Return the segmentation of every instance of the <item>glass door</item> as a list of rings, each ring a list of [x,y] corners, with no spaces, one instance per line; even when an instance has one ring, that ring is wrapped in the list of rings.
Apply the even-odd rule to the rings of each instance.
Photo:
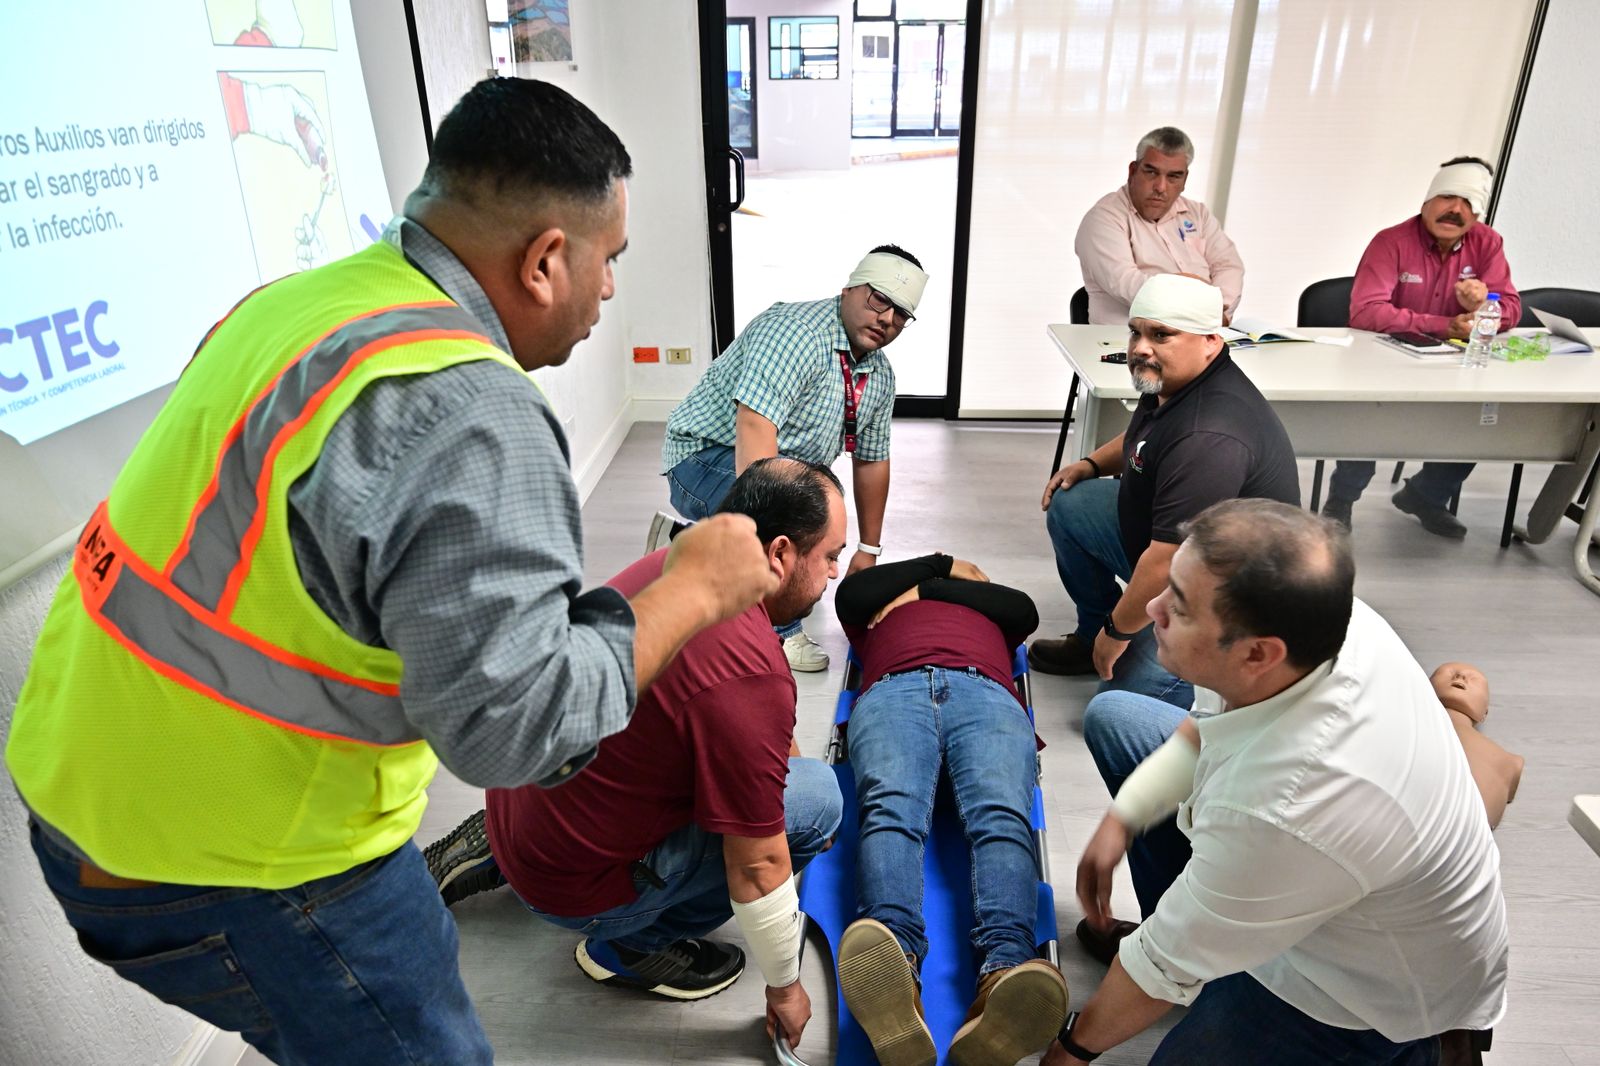
[[[936,127],[941,26],[936,24],[901,24],[897,26],[894,105],[894,131],[896,136],[932,136]]]
[[[726,72],[728,109],[729,146],[738,150],[748,159],[757,159],[757,114],[754,52],[755,18],[729,18],[727,22]]]
[[[942,25],[942,38],[938,79],[939,91],[939,117],[936,130],[939,136],[954,136],[959,134],[964,76],[964,60],[966,48],[966,28],[964,24],[946,23]]]

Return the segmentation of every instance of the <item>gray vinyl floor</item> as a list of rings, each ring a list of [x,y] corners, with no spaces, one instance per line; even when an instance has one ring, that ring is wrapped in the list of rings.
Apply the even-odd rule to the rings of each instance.
[[[1469,479],[1460,514],[1473,531],[1459,544],[1433,537],[1389,505],[1387,481],[1381,476],[1355,510],[1359,594],[1389,619],[1425,667],[1456,658],[1481,665],[1492,682],[1493,708],[1485,732],[1528,760],[1522,787],[1498,831],[1513,946],[1509,1012],[1497,1031],[1491,1066],[1600,1066],[1600,860],[1565,823],[1572,794],[1600,791],[1599,600],[1572,578],[1570,522],[1543,546],[1496,546],[1510,468],[1490,465]],[[722,996],[682,1006],[596,986],[573,963],[574,935],[539,923],[505,890],[460,903],[461,968],[501,1063],[753,1063],[774,1061],[761,1030],[761,982],[753,971]],[[895,424],[895,471],[884,541],[892,558],[939,550],[976,560],[994,580],[1026,589],[1039,603],[1045,634],[1070,629],[1071,609],[1055,574],[1038,504],[1055,430],[1027,425],[907,421]],[[1108,801],[1081,739],[1081,717],[1092,683],[1035,675],[1034,699],[1043,752],[1048,829],[1066,976],[1076,1005],[1092,994],[1104,970],[1078,950],[1069,933],[1081,916],[1072,889],[1075,861]],[[656,474],[662,426],[637,424],[585,508],[588,581],[600,582],[637,557],[653,510],[666,506],[665,481]],[[829,674],[801,675],[798,739],[806,755],[822,753],[839,684],[844,640],[826,597],[806,626],[836,659]],[[481,805],[481,792],[440,773],[417,841],[431,842]],[[817,1014],[798,1051],[815,1066],[831,1061],[831,986],[811,950],[805,977]],[[1144,1064],[1177,1012],[1162,1024],[1101,1058],[1107,1066]],[[1136,915],[1125,870],[1113,902],[1118,914]],[[1528,470],[1523,508],[1544,477],[1540,468]],[[1304,465],[1302,486],[1309,498],[1310,465]]]

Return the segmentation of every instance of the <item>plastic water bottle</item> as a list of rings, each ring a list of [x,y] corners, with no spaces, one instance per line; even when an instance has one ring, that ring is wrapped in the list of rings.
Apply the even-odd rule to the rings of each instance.
[[[1500,326],[1501,316],[1500,293],[1488,293],[1487,298],[1475,312],[1470,337],[1460,364],[1466,368],[1482,369],[1488,366],[1493,345]]]

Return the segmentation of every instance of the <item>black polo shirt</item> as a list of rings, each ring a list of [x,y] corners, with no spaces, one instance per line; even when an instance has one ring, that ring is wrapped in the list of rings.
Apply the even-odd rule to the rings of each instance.
[[[1142,396],[1123,439],[1124,467],[1118,502],[1120,533],[1129,563],[1134,566],[1152,540],[1179,543],[1178,527],[1214,503],[1233,498],[1267,498],[1300,506],[1298,473],[1291,441],[1272,407],[1224,349],[1195,379],[1161,405],[1153,395]]]

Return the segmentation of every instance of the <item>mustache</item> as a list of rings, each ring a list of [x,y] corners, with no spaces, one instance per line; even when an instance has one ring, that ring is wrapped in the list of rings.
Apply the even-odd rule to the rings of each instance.
[[[1128,364],[1130,371],[1141,369],[1147,369],[1159,371],[1160,367],[1159,363],[1152,359],[1137,357],[1130,357]]]
[[[1457,225],[1464,225],[1464,220],[1460,215],[1453,212],[1450,212],[1440,216],[1438,221],[1451,223]]]

